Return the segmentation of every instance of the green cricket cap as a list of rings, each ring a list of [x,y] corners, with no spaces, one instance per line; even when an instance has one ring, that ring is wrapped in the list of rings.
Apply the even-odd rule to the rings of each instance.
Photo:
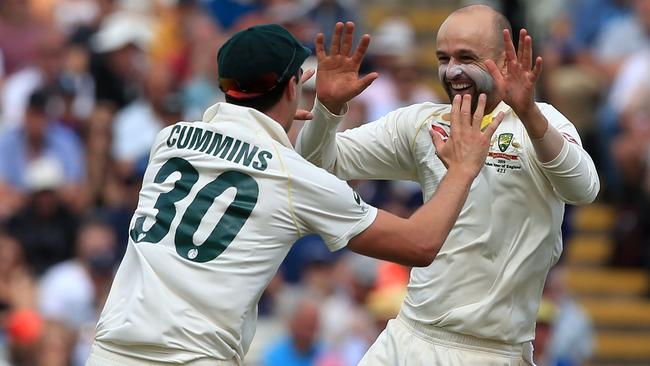
[[[306,58],[311,54],[310,50],[302,45],[289,31],[277,24],[265,24],[251,27],[236,33],[222,46],[218,52],[219,84],[221,90],[229,96],[238,99],[243,99],[259,97],[271,91],[297,73]]]

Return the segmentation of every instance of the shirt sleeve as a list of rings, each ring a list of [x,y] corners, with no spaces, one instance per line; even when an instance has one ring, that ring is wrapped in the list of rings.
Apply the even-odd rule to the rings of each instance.
[[[564,143],[558,157],[548,162],[542,163],[535,158],[535,162],[539,167],[551,184],[555,193],[567,204],[584,204],[592,202],[596,197],[600,188],[599,178],[593,162],[590,156],[583,148],[577,131],[572,123],[551,105],[540,103],[539,106],[542,112],[552,126],[557,129],[564,138]]]
[[[316,101],[313,111],[314,119],[305,124],[297,139],[296,150],[308,161],[327,170],[342,179],[376,179],[399,180],[414,180],[416,176],[414,160],[411,147],[417,131],[416,124],[418,117],[413,107],[402,108],[390,113],[376,121],[365,124],[360,127],[337,133],[335,128],[342,118],[329,112],[320,102]]]
[[[291,199],[293,209],[300,227],[303,234],[316,233],[320,235],[330,250],[334,251],[343,248],[353,238],[370,226],[375,220],[378,210],[364,202],[356,192],[345,182],[340,180],[323,170],[315,167],[302,159],[302,164],[297,165],[292,178]]]

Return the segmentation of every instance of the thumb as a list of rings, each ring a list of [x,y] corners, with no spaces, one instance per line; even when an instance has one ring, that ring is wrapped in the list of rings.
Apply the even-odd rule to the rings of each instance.
[[[306,110],[302,110],[301,109],[297,110],[294,116],[294,120],[303,120],[301,121],[309,120],[313,119],[313,114],[310,112]]]
[[[377,72],[373,72],[364,76],[358,83],[357,89],[356,92],[357,95],[364,91],[367,88],[380,76]]]

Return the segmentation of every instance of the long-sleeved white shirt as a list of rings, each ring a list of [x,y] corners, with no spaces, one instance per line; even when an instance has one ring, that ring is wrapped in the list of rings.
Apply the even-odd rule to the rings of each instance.
[[[562,250],[561,226],[565,203],[582,204],[593,201],[599,190],[599,180],[592,160],[583,149],[576,128],[560,113],[549,104],[537,103],[548,122],[566,138],[560,154],[547,164],[539,162],[524,126],[508,105],[501,103],[492,114],[504,111],[505,118],[494,135],[485,166],[473,183],[467,200],[455,225],[435,260],[429,267],[412,269],[407,296],[400,311],[410,319],[454,332],[515,344],[534,339],[534,324],[546,276],[551,266],[557,262]],[[430,199],[446,172],[444,165],[435,155],[435,148],[427,130],[432,128],[445,136],[450,133],[450,105],[427,103],[417,104],[397,110],[374,122],[336,134],[335,127],[340,120],[317,101],[314,111],[315,119],[306,124],[297,140],[297,150],[308,160],[332,172],[342,179],[399,179],[416,181],[421,184],[425,201]]]

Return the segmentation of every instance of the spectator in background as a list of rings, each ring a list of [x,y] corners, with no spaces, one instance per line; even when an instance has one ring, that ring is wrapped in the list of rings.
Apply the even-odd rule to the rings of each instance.
[[[41,36],[37,45],[37,51],[34,63],[7,78],[2,96],[2,128],[7,129],[18,126],[23,123],[28,102],[31,95],[38,90],[47,91],[51,97],[55,96],[59,89],[59,82],[61,75],[63,63],[63,57],[65,50],[65,40],[61,34],[52,30],[48,34]]]
[[[49,31],[41,24],[36,21],[31,15],[29,7],[31,1],[27,0],[5,0],[0,2],[0,48],[3,53],[5,75],[10,75],[24,67],[34,64],[38,57],[38,50],[41,37]]]
[[[30,96],[23,124],[0,135],[0,202],[2,202],[2,217],[6,218],[17,211],[24,203],[27,191],[41,189],[39,181],[32,181],[33,186],[29,187],[28,174],[30,169],[36,174],[33,179],[41,179],[38,174],[39,164],[46,164],[49,171],[44,172],[54,174],[53,182],[48,184],[56,184],[45,188],[56,188],[64,202],[75,208],[81,206],[79,191],[85,174],[83,148],[79,140],[72,131],[62,126],[48,115],[48,110],[50,98],[48,93],[39,89]],[[30,168],[34,163],[36,167]]]
[[[148,71],[143,84],[144,90],[142,97],[137,99],[127,106],[116,115],[113,126],[112,155],[118,165],[119,173],[128,176],[137,168],[137,164],[144,160],[148,160],[151,147],[158,132],[168,125],[176,122],[181,119],[182,109],[179,98],[172,94],[173,81],[168,69],[163,65],[151,65]]]
[[[556,267],[548,276],[545,285],[543,296],[550,304],[544,305],[555,309],[555,315],[552,319],[551,326],[544,358],[553,365],[576,366],[581,365],[593,355],[595,338],[594,331],[590,318],[585,312],[567,292],[565,282],[565,274],[561,267]],[[540,314],[544,311],[543,306],[540,305]]]
[[[594,55],[608,81],[611,81],[618,72],[621,65],[629,55],[645,47],[650,46],[650,0],[633,0],[633,13],[626,16],[615,18],[610,21],[606,24],[597,38],[594,45]]]
[[[440,99],[427,87],[421,84],[422,74],[416,63],[412,58],[415,53],[415,31],[408,20],[396,17],[384,21],[373,34],[373,39],[369,49],[369,60],[377,70],[382,75],[351,103],[359,102],[363,104],[366,115],[356,119],[357,121],[362,120],[374,121],[391,111],[414,103],[427,102],[435,102]]]
[[[77,222],[76,215],[72,212],[59,193],[64,182],[63,174],[59,165],[52,160],[42,159],[31,163],[27,172],[27,180],[30,193],[26,197],[25,207],[8,220],[8,229],[20,242],[28,266],[35,274],[40,275],[51,266],[72,256]]]
[[[281,338],[266,351],[262,364],[264,366],[312,366],[316,365],[323,352],[323,346],[318,340],[318,335],[320,324],[320,306],[318,300],[306,296],[299,299],[286,311],[289,334]]]
[[[97,101],[112,103],[119,110],[137,98],[145,59],[143,51],[147,49],[151,36],[151,25],[148,18],[134,14],[122,12],[116,12],[109,15],[103,20],[99,30],[92,38],[91,43],[92,48],[95,53],[91,58],[90,69],[96,85],[95,94]]]
[[[339,21],[350,21],[360,25],[363,23],[359,21],[359,14],[356,0],[308,0],[304,1],[307,12],[307,17],[315,22],[317,31],[322,32],[325,36],[325,45],[330,42],[332,34],[332,25]],[[361,25],[355,32],[355,37],[364,32]]]
[[[112,281],[114,267],[116,263],[115,252],[117,246],[115,233],[110,225],[99,218],[88,218],[80,227],[77,237],[76,257],[55,265],[46,272],[40,281],[39,304],[39,311],[45,319],[59,321],[64,326],[80,332],[74,359],[74,365],[83,365],[89,354],[91,344],[94,338],[94,327]]]
[[[75,342],[76,342],[76,332],[61,322],[53,321],[45,321],[42,333],[37,343],[36,362],[33,366],[62,366],[81,365],[77,362],[75,363],[73,359]]]

